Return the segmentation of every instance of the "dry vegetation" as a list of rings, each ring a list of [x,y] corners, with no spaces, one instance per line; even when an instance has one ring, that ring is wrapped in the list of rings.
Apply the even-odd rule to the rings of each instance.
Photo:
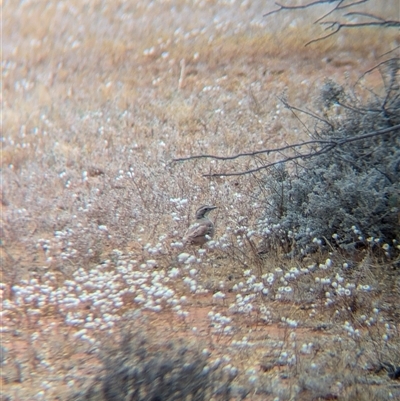
[[[350,259],[347,255],[322,251],[302,261],[285,259],[277,250],[261,259],[256,256],[257,222],[263,211],[262,203],[254,197],[257,181],[252,177],[205,179],[203,173],[255,166],[258,160],[246,160],[240,164],[204,161],[170,165],[171,158],[203,153],[226,155],[283,145],[307,139],[307,131],[276,97],[282,94],[294,105],[318,108],[319,89],[327,77],[348,86],[377,62],[377,57],[397,45],[395,31],[370,29],[346,32],[308,47],[302,45],[319,32],[309,28],[315,14],[287,14],[268,19],[261,17],[273,5],[262,1],[41,1],[4,1],[3,7],[1,225],[2,302],[1,351],[1,400],[50,400],[85,399],[85,390],[92,385],[91,399],[100,399],[101,378],[118,364],[106,351],[131,331],[147,338],[148,359],[169,354],[174,362],[181,349],[166,342],[188,342],[194,358],[199,358],[199,365],[219,368],[218,380],[228,374],[232,399],[271,400],[341,399],[346,400],[399,400],[399,383],[393,379],[400,364],[399,303],[400,280],[391,260],[382,256],[379,260],[366,249]],[[199,204],[207,203],[220,206],[213,216],[216,226],[215,240],[203,250],[181,248],[180,239]],[[378,71],[368,75],[361,84],[377,89],[382,85]],[[384,13],[398,14],[397,1],[386,1]],[[102,368],[102,358],[107,361],[108,371]]]

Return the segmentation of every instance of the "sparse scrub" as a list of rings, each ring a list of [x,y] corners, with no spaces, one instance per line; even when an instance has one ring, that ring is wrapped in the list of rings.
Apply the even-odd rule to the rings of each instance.
[[[340,400],[363,398],[363,393],[379,399],[400,398],[396,380],[399,365],[398,308],[400,284],[393,245],[368,236],[361,253],[336,252],[333,236],[305,258],[284,258],[294,244],[284,226],[260,256],[257,246],[259,235],[257,224],[268,200],[265,185],[259,187],[263,196],[253,197],[260,177],[205,178],[201,175],[239,166],[243,170],[253,166],[248,160],[228,165],[220,161],[170,164],[173,158],[202,153],[221,155],[305,141],[308,133],[299,129],[298,119],[275,95],[284,92],[293,104],[304,104],[315,98],[322,108],[319,93],[327,75],[336,83],[324,86],[325,109],[319,114],[339,128],[349,114],[334,103],[344,101],[357,108],[366,104],[366,92],[355,100],[345,89],[377,61],[368,57],[389,51],[398,38],[390,32],[366,28],[361,41],[353,31],[303,49],[310,35],[303,23],[318,14],[289,15],[282,21],[260,17],[267,10],[265,2],[201,1],[33,1],[4,1],[4,40],[2,65],[3,117],[1,144],[1,317],[0,399],[21,400],[105,399],[105,387],[111,399],[139,388],[142,398],[150,394],[169,399],[172,383],[193,396],[199,386],[198,397],[207,399],[302,400],[335,397]],[[197,208],[204,203],[219,206],[214,212],[215,236],[202,248],[185,247],[181,239]],[[375,128],[388,117],[382,110],[359,115]],[[375,70],[364,77],[378,93],[375,103],[383,96]],[[288,171],[276,183],[277,195],[293,170]],[[353,123],[340,133],[347,136],[360,122]],[[398,7],[386,3],[385,9],[394,14]],[[307,115],[305,122],[310,126],[315,121]],[[260,165],[266,160],[260,157],[253,165]]]

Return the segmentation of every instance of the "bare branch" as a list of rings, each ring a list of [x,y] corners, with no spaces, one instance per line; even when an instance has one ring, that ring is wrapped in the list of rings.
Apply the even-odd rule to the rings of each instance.
[[[337,10],[343,7],[340,7],[344,0],[341,0],[337,5],[325,14],[323,15],[314,22],[316,23],[320,23],[320,21],[321,21],[328,16],[333,13]],[[365,1],[367,0],[362,0]]]
[[[305,9],[309,7],[312,7],[319,4],[328,3],[339,1],[339,0],[319,0],[305,5],[291,6],[286,6],[281,4],[277,2],[275,3],[279,8],[263,15],[265,17],[275,14],[283,10],[292,10]],[[342,0],[340,0],[340,1],[344,1]]]
[[[389,133],[400,129],[400,124],[394,126],[365,134],[347,138],[332,138],[332,140],[314,140],[273,149],[267,149],[253,152],[243,153],[231,156],[198,155],[182,158],[173,159],[172,162],[178,162],[206,158],[210,158],[216,160],[224,160],[222,161],[233,160],[242,157],[254,157],[260,154],[268,154],[280,152],[287,150],[294,150],[297,148],[309,145],[322,145],[321,149],[315,151],[311,151],[307,153],[300,153],[293,156],[289,156],[281,160],[274,162],[252,169],[239,172],[221,173],[211,173],[202,175],[205,177],[221,177],[245,175],[255,173],[281,163],[287,163],[287,162],[299,159],[306,159],[326,153],[338,146],[357,141]]]
[[[206,158],[210,158],[214,160],[222,160],[224,161],[229,160],[233,160],[242,157],[253,157],[260,154],[267,154],[275,152],[280,152],[285,150],[308,145],[315,145],[330,144],[332,141],[314,140],[309,141],[298,144],[292,145],[287,145],[280,148],[263,150],[251,152],[242,153],[231,156],[226,156],[204,155],[200,155],[190,156],[182,158],[177,158],[172,160],[172,162],[179,162],[198,159]]]
[[[338,145],[342,145],[347,143],[354,142],[360,140],[367,139],[372,137],[386,134],[400,129],[400,124],[397,124],[397,125],[379,130],[377,131],[373,131],[369,133],[349,138],[344,138],[339,141],[338,140]]]
[[[342,23],[335,21],[331,21],[321,22],[321,24],[330,24],[330,26],[326,29],[329,29],[335,25],[339,25],[339,29],[346,28],[356,28],[372,26],[379,27],[384,27],[389,28],[400,27],[400,21],[394,20],[386,20],[382,22],[370,22]]]
[[[282,99],[283,104],[287,107],[294,116],[308,133],[311,137],[312,136],[310,131],[306,124],[304,123],[296,113],[296,109],[289,108],[291,107]]]
[[[310,41],[305,44],[305,47],[310,45],[311,44],[324,40],[336,34],[341,28],[340,24],[334,31],[327,35],[316,39],[314,39]]]
[[[385,53],[377,57],[380,58],[381,58],[391,53],[396,51],[396,50],[400,48],[400,44],[399,46],[397,46],[393,49],[392,49]]]
[[[284,105],[286,107],[291,110],[293,110],[298,111],[302,113],[310,116],[326,124],[332,128],[333,130],[333,125],[327,120],[308,110],[304,110],[291,105],[285,100],[281,98],[279,98]]]
[[[385,22],[385,19],[382,18],[369,13],[359,12],[349,12],[351,13],[346,13],[345,16],[363,16],[368,17],[372,19],[376,19],[382,22]]]
[[[368,74],[381,67],[389,63],[393,62],[393,60],[395,60],[400,61],[400,58],[396,58],[398,57],[389,60],[386,60],[378,64],[364,72],[361,76],[357,79],[356,84]],[[398,47],[400,47],[399,45]]]
[[[353,3],[341,5],[346,0],[341,0],[334,8],[323,15],[315,21],[315,23],[319,23],[328,16],[335,12],[337,10],[341,10],[352,7],[366,2],[370,0],[362,0],[353,2]]]
[[[218,177],[237,176],[250,174],[255,173],[273,166],[282,163],[284,163],[298,159],[304,159],[312,157],[326,153],[336,147],[336,143],[327,145],[318,151],[306,154],[299,154],[295,156],[289,157],[285,159],[264,165],[257,168],[252,169],[240,172],[225,173],[221,173],[205,174],[202,176],[207,177]]]
[[[318,0],[320,1],[315,1],[304,5],[288,6],[283,5],[279,3],[275,3],[279,8],[263,15],[264,17],[272,15],[285,10],[296,10],[305,9],[311,7],[317,6],[317,5],[338,3],[335,7],[317,20],[316,22],[324,18],[332,13],[336,10],[340,10],[364,3],[370,0],[363,0],[355,1],[351,3],[342,5],[345,0]]]
[[[358,28],[372,26],[376,27],[380,27],[391,28],[400,27],[400,21],[394,21],[389,20],[382,22],[374,22],[352,23],[354,24],[348,23],[341,23],[337,21],[332,21],[320,22],[320,24],[330,24],[326,29],[334,29],[334,31],[326,35],[316,39],[314,39],[306,43],[305,46],[324,40],[334,35],[342,29],[345,28]]]
[[[316,22],[326,17],[331,14],[336,10],[341,10],[355,6],[359,4],[365,3],[370,0],[362,0],[354,1],[348,4],[343,4],[346,0],[319,0],[306,4],[301,4],[297,6],[286,6],[283,4],[275,3],[279,8],[271,11],[263,15],[263,17],[268,17],[281,11],[290,10],[303,10],[310,7],[313,7],[324,4],[330,4],[337,3],[333,9],[329,11],[323,16],[319,18]]]
[[[355,1],[346,5],[341,6],[340,9],[343,9],[353,7],[353,6],[368,2],[370,0],[358,0],[360,1]]]
[[[370,0],[357,0],[346,4],[346,0],[318,0],[320,1],[315,1],[305,4],[290,6],[279,3],[274,3],[279,7],[275,10],[264,14],[264,18],[280,12],[285,11],[301,10],[325,4],[331,4],[333,5],[332,9],[328,11],[320,17],[314,22],[323,25],[328,25],[325,30],[332,29],[334,30],[326,35],[316,39],[314,39],[306,43],[305,46],[324,40],[334,35],[344,28],[358,28],[370,26],[389,28],[400,27],[400,20],[388,20],[367,12],[357,11],[349,12],[345,14],[342,14],[342,17],[365,17],[376,21],[353,23],[344,23],[337,20],[335,21],[324,21],[326,17],[333,14],[335,11],[339,11],[368,2]]]

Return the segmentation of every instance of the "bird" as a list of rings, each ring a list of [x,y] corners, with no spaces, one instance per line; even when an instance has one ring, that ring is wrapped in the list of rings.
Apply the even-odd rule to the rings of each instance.
[[[184,236],[183,239],[184,244],[202,246],[214,236],[214,225],[212,221],[208,218],[208,214],[213,210],[217,208],[216,206],[208,205],[203,205],[197,209],[195,215],[197,220],[189,227]]]

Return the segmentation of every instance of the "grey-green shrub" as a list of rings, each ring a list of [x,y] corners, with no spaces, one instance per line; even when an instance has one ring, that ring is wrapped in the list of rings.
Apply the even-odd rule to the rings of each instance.
[[[265,214],[259,222],[259,229],[268,242],[285,237],[292,241],[294,248],[305,253],[327,242],[348,249],[370,243],[380,248],[385,244],[386,253],[391,251],[399,238],[400,230],[400,130],[396,129],[388,133],[344,144],[322,155],[310,157],[293,164],[289,172],[288,165],[281,165],[269,170],[263,181],[264,191]],[[361,103],[353,94],[329,80],[322,89],[320,101],[326,113],[326,123],[320,121],[314,133],[315,139],[336,141],[362,135],[394,126],[400,124],[400,89],[392,69],[393,77],[384,81],[391,84],[385,89],[383,96],[375,95],[365,103]],[[333,118],[327,117],[330,107],[338,108],[340,113]]]

